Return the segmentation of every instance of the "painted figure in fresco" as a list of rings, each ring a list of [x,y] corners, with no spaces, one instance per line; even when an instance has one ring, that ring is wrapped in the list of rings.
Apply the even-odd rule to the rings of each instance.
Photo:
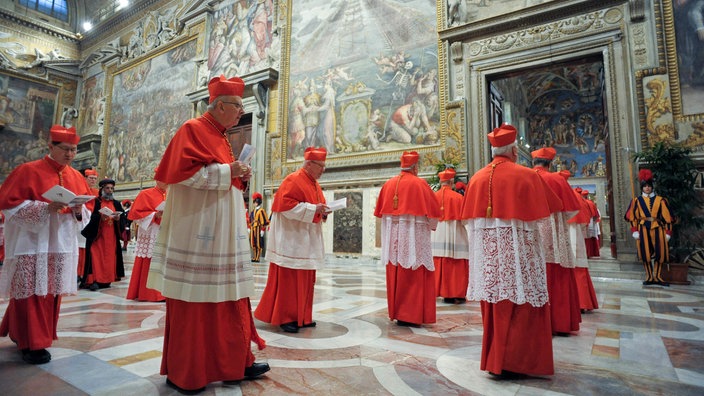
[[[251,7],[247,16],[248,24],[251,36],[254,41],[256,53],[260,59],[266,59],[266,49],[270,46],[272,39],[270,33],[272,25],[273,13],[273,4],[271,0],[258,0],[256,5]]]
[[[304,96],[304,106],[303,115],[305,126],[305,132],[306,138],[304,146],[309,147],[319,145],[316,141],[318,128],[320,121],[320,96],[317,92],[317,90],[315,82],[313,78],[310,82],[308,95]]]
[[[437,133],[434,128],[429,124],[425,106],[418,98],[415,98],[412,103],[400,106],[392,115],[386,138],[386,142],[395,141],[401,143],[410,143],[413,141],[420,144],[424,144],[433,142],[437,140]]]
[[[410,74],[413,67],[413,63],[411,61],[407,61],[402,68],[396,71],[396,72],[390,81],[384,81],[381,77],[377,76],[378,79],[388,85],[394,84],[396,88],[392,95],[393,99],[397,101],[404,98],[409,86],[411,85],[411,80],[414,76]]]
[[[457,26],[463,24],[467,22],[466,17],[466,0],[447,0],[448,27]]]
[[[693,63],[693,73],[691,79],[691,85],[696,86],[704,85],[704,4],[704,0],[697,0],[691,2],[687,12],[687,16],[692,30],[694,34],[696,45],[693,46],[694,52],[692,55]]]
[[[306,137],[306,127],[303,116],[306,106],[304,99],[304,96],[306,92],[306,84],[305,80],[301,80],[293,87],[294,96],[290,106],[290,122],[289,147],[289,154],[292,159],[303,154],[303,143]]]
[[[336,124],[335,103],[336,92],[333,86],[331,78],[327,78],[324,84],[322,99],[322,103],[320,107],[321,115],[321,124],[318,133],[319,138],[329,153],[334,153],[335,151]]]

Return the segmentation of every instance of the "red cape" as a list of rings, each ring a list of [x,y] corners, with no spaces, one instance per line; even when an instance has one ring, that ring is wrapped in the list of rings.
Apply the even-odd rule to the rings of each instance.
[[[302,202],[314,204],[326,202],[321,188],[317,181],[312,177],[303,169],[298,170],[287,176],[283,181],[274,196],[274,200],[272,206],[272,212],[284,212],[290,210]],[[315,222],[319,221],[317,214]]]
[[[404,214],[416,216],[426,216],[430,218],[441,218],[441,212],[434,193],[426,181],[416,176],[409,172],[402,172],[398,175],[393,177],[384,184],[379,194],[374,214],[377,218],[383,215],[400,215]],[[398,207],[394,209],[394,196],[398,193]]]
[[[170,184],[174,184],[184,181],[192,176],[203,167],[214,163],[223,164],[230,164],[235,160],[229,144],[226,143],[225,128],[214,119],[207,111],[203,116],[186,121],[175,134],[166,149],[155,174],[155,179]],[[242,188],[241,178],[233,179],[233,185]]]
[[[26,200],[32,200],[49,202],[41,196],[53,186],[58,184],[78,195],[93,195],[85,179],[81,173],[69,166],[62,166],[47,155],[43,159],[37,160],[20,165],[11,172],[0,187],[0,210],[14,208]],[[60,184],[59,169],[62,175]]]
[[[533,168],[537,173],[560,199],[563,205],[563,211],[570,212],[579,211],[581,207],[581,204],[568,182],[563,177],[556,173],[552,173],[543,168],[545,167],[537,166]]]
[[[573,191],[573,193],[579,200],[580,204],[580,208],[579,212],[568,221],[568,223],[587,224],[590,222],[591,214],[591,210],[587,202],[583,199],[579,193]]]
[[[461,212],[463,200],[463,196],[457,192],[453,191],[451,187],[447,186],[442,186],[435,194],[441,213],[440,221],[457,220],[461,220]]]
[[[157,206],[166,199],[166,191],[160,189],[156,187],[152,187],[141,191],[137,196],[131,208],[128,213],[128,219],[134,221],[145,217],[156,211]]]
[[[462,211],[462,218],[466,219],[487,217],[487,209],[489,205],[489,180],[492,168],[495,165],[492,183],[492,218],[509,219],[532,221],[547,217],[552,213],[562,210],[562,204],[559,199],[536,172],[526,167],[517,164],[502,156],[497,156],[490,164],[480,170],[471,178],[464,196],[464,201]]]

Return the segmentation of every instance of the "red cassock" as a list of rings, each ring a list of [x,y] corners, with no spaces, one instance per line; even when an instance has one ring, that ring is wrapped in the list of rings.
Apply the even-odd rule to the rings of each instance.
[[[564,266],[557,262],[546,262],[546,271],[551,313],[552,333],[567,333],[579,330],[579,324],[581,320],[578,291],[574,271],[574,259],[569,267]],[[577,213],[581,207],[579,199],[574,193],[568,182],[557,173],[551,173],[541,166],[537,166],[533,168],[563,203],[563,212],[570,213]],[[569,251],[564,254],[572,254],[570,250],[568,229],[552,230],[557,233],[556,237],[566,243],[559,246]]]
[[[137,239],[137,245],[134,264],[126,297],[128,299],[143,301],[164,301],[164,297],[158,290],[147,288],[146,284],[151,261],[152,249],[161,219],[155,217],[150,221],[153,223],[146,227],[139,228]],[[166,192],[157,187],[142,190],[137,196],[128,214],[128,219],[137,222],[157,212],[157,207],[166,199]]]
[[[389,243],[394,246],[382,246],[389,258],[386,264],[387,302],[390,319],[417,324],[436,323],[436,295],[430,231],[435,228],[434,222],[442,216],[434,194],[426,181],[408,172],[401,172],[383,185],[378,198],[374,214],[383,220],[388,216],[398,216],[407,215],[429,219],[433,222],[432,229],[427,227],[427,236],[421,225],[416,227],[416,233],[413,237],[417,245],[410,248],[415,250],[415,258],[421,262],[401,262],[403,253],[398,248],[401,237],[410,240],[409,235],[404,236],[400,226],[398,235],[391,236]],[[390,252],[399,253],[395,258]]]
[[[254,363],[250,342],[254,341],[263,349],[264,343],[257,334],[252,317],[249,298],[243,298],[236,301],[210,302],[192,302],[166,297],[166,321],[161,373],[182,389],[198,389],[211,382],[225,380],[241,380],[244,376],[244,369]],[[206,112],[202,117],[190,120],[180,127],[167,147],[155,174],[155,179],[169,184],[176,184],[189,178],[205,166],[216,163],[227,164],[235,160],[232,151],[224,141],[226,129]],[[242,189],[243,185],[240,178],[232,179],[232,187]]]
[[[434,254],[436,294],[440,297],[465,299],[468,285],[469,273],[468,260],[464,258],[441,256]],[[463,200],[463,196],[453,190],[448,186],[443,186],[435,193],[441,212],[441,216],[436,233],[440,232],[444,222],[450,222],[453,227],[455,222],[461,222],[461,212]],[[466,249],[466,232],[463,228],[458,232],[463,232],[464,237],[463,246],[452,246],[451,249]],[[437,242],[450,244],[456,242],[458,238],[455,240],[449,240]],[[453,230],[448,230],[447,236],[454,235]]]
[[[0,187],[0,210],[12,209],[26,201],[47,201],[41,195],[55,185],[59,184],[77,195],[87,195],[91,192],[82,174],[69,166],[60,165],[47,155],[44,158],[21,165],[11,172]],[[9,336],[17,345],[18,349],[38,350],[50,347],[52,343],[57,337],[56,328],[59,316],[61,296],[50,293],[46,295],[32,295],[27,298],[16,299],[11,298],[4,316],[0,325],[0,336]],[[50,254],[49,261],[49,269],[60,266],[54,266]],[[69,268],[73,271],[74,266],[63,263],[62,268]],[[62,213],[70,213],[71,209],[66,208]],[[49,279],[55,275],[48,273]]]
[[[481,300],[483,324],[484,328],[480,368],[496,374],[508,371],[532,375],[552,375],[554,371],[552,349],[552,334],[546,281],[544,276],[534,275],[545,271],[540,266],[540,245],[537,224],[562,209],[562,202],[536,173],[530,169],[516,164],[506,157],[496,156],[492,162],[473,176],[465,193],[462,217],[467,225],[470,244],[470,285],[468,295],[470,299]],[[520,277],[531,292],[526,294],[501,274],[506,269],[523,273]],[[514,234],[514,240],[507,245],[498,236]],[[527,247],[520,239],[531,235],[527,241],[532,245]],[[517,252],[527,252],[531,255],[516,255]],[[510,279],[520,278],[517,274]]]
[[[274,262],[270,262],[267,280],[262,296],[254,312],[254,317],[264,322],[277,325],[295,322],[299,328],[313,322],[312,314],[316,269],[289,268]],[[272,223],[272,228],[277,227],[286,220],[277,217],[304,202],[312,204],[325,203],[325,199],[321,188],[317,181],[303,169],[299,169],[286,177],[275,194],[271,211],[277,215]],[[305,228],[299,229],[288,229],[287,232],[293,233],[305,240],[307,237]],[[313,223],[320,223],[322,219],[322,214],[314,214]],[[301,257],[307,257],[307,246],[301,246]],[[295,221],[289,224],[294,225]]]

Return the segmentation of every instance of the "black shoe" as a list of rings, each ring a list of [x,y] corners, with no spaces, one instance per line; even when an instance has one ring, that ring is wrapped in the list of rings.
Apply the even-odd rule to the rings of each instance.
[[[306,324],[304,324],[300,327],[305,328],[316,327],[317,323],[314,321],[313,322]]]
[[[657,281],[659,282],[654,282],[657,283],[657,284],[665,287],[669,287],[671,285],[667,282],[663,281]]]
[[[247,379],[253,379],[260,376],[269,371],[270,371],[270,367],[268,363],[258,363],[254,362],[250,367],[245,368],[244,374]]]
[[[418,324],[417,324],[400,320],[397,320],[397,325],[402,326],[412,327],[417,328],[422,327]]]
[[[454,298],[454,304],[463,304],[467,301],[466,300],[465,298]]]
[[[93,283],[89,286],[89,290],[92,291],[97,291],[99,288],[98,284],[94,282],[95,283]]]
[[[568,332],[555,332],[554,335],[561,337],[569,337],[570,335],[570,333]]]
[[[51,354],[45,349],[35,350],[24,349],[22,352],[22,357],[24,362],[31,364],[43,364],[48,363],[51,359]]]
[[[527,375],[506,370],[502,370],[500,377],[504,379],[516,379],[525,378],[526,376]]]
[[[653,281],[651,281],[645,280],[647,281],[643,281],[642,284],[645,285],[652,285],[657,283]]]
[[[287,323],[280,325],[280,326],[282,330],[288,333],[298,333],[299,329],[299,328],[296,323],[297,322],[289,322],[291,323]]]
[[[454,304],[454,299],[452,298],[443,298],[443,302],[446,303],[450,304]]]
[[[204,391],[205,391],[206,387],[204,387],[197,389],[192,390],[184,389],[180,387],[175,384],[170,380],[167,377],[166,382],[166,384],[170,387],[174,389],[183,394],[189,395],[193,395],[198,394]]]

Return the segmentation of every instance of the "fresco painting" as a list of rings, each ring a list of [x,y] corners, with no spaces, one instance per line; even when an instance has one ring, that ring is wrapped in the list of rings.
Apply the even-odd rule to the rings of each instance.
[[[275,38],[272,31],[274,12],[274,5],[272,0],[239,0],[237,1],[226,1],[216,10],[213,16],[212,30],[209,36],[209,50],[207,62],[211,77],[223,74],[229,77],[234,76],[241,76],[268,67],[270,61],[278,56],[272,53],[271,48]],[[279,46],[273,46],[278,50]]]
[[[439,144],[438,65],[435,7],[432,2],[416,0],[401,2],[384,0],[372,2],[363,1],[333,2],[309,0],[296,3],[296,11],[291,15],[289,69],[284,71],[288,83],[286,136],[286,159],[299,160],[306,146],[322,146],[327,148],[329,155],[349,155],[408,149],[413,147]]]
[[[5,74],[0,74],[0,184],[4,181],[8,174],[17,166],[23,163],[41,158],[48,153],[47,146],[48,131],[56,118],[56,110],[59,91],[58,87],[19,78]]]
[[[102,118],[105,107],[105,96],[104,92],[105,74],[101,72],[86,79],[84,83],[81,100],[80,117],[80,126],[77,130],[81,136],[89,134],[99,132],[99,123],[103,122]]]
[[[675,31],[676,49],[682,105],[682,111],[683,115],[704,114],[704,69],[701,65],[704,65],[704,0],[672,0]]]
[[[164,150],[175,132],[186,120],[193,116],[192,107],[186,95],[194,89],[196,68],[194,60],[196,54],[196,41],[192,40],[186,43],[139,64],[119,72],[114,75],[109,124],[106,128],[107,140],[106,156],[101,157],[101,168],[106,176],[113,178],[119,183],[139,182],[152,180],[155,168],[160,160]]]
[[[553,171],[566,169],[576,178],[607,177],[607,146],[609,139],[609,131],[604,109],[603,86],[603,62],[599,59],[584,59],[572,61],[561,65],[552,65],[527,72],[517,72],[515,76],[510,76],[497,81],[505,94],[514,95],[519,92],[522,99],[513,101],[526,108],[525,123],[519,127],[527,132],[520,139],[526,155],[525,166],[530,164],[529,152],[542,147],[553,147],[558,152],[552,164]]]

